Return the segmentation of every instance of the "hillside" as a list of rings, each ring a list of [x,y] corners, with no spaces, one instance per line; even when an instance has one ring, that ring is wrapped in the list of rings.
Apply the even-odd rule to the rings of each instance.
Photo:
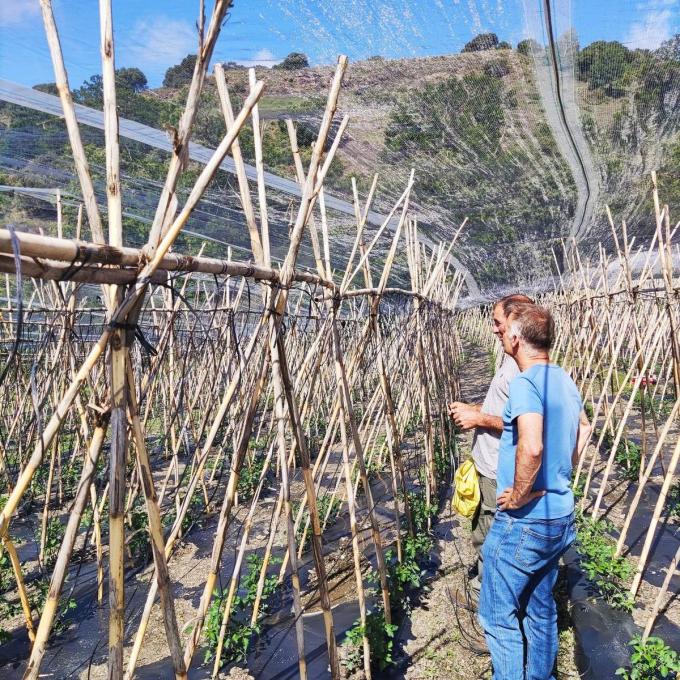
[[[340,101],[340,113],[351,117],[328,183],[334,192],[351,199],[351,177],[356,177],[360,193],[365,193],[375,172],[381,179],[375,207],[386,212],[402,190],[411,167],[416,169],[415,201],[422,231],[443,238],[451,237],[465,216],[470,219],[459,248],[461,260],[486,287],[521,277],[525,280],[550,272],[553,248],[560,250],[560,240],[568,236],[577,203],[577,191],[572,168],[561,151],[535,79],[543,57],[526,49],[490,49],[446,56],[395,60],[375,58],[351,64]],[[610,67],[603,78],[597,68],[601,54],[590,47],[574,53],[572,75],[577,120],[590,147],[597,176],[589,179],[600,188],[589,231],[595,237],[607,232],[602,218],[604,202],[631,222],[631,230],[644,236],[650,226],[636,219],[648,201],[646,173],[653,169],[665,170],[680,154],[677,142],[679,88],[674,77],[678,62],[674,56],[630,53],[623,70]],[[295,176],[284,119],[296,120],[303,161],[308,157],[320,118],[333,66],[289,70],[257,68],[257,75],[266,85],[260,107],[264,133],[264,158],[267,169],[289,178]],[[0,183],[77,189],[69,165],[70,152],[60,122],[7,104],[0,104]],[[119,115],[159,128],[173,126],[179,118],[187,87],[147,89],[136,74],[126,73],[119,84]],[[163,153],[124,141],[123,172],[150,193],[165,174]],[[225,132],[214,80],[208,78],[193,139],[209,146],[216,147]],[[242,245],[245,233],[239,224],[224,225],[218,213],[208,213],[194,231]],[[36,217],[34,204],[0,195],[2,214],[29,220]],[[226,73],[235,108],[247,90],[248,73],[245,68],[227,68]],[[96,75],[73,93],[78,102],[97,108],[101,101],[101,82]],[[217,204],[236,200],[232,177],[219,177],[211,195]],[[104,166],[100,132],[88,129],[84,132],[94,168]],[[144,221],[131,220],[128,230],[132,240],[143,241]],[[254,161],[252,133],[246,133],[242,146],[247,161]],[[140,215],[146,202],[138,191],[128,213]],[[668,177],[663,188],[668,201],[675,197],[674,180]],[[332,221],[336,234],[346,231],[346,217]],[[285,228],[286,199],[281,199],[279,228]],[[190,166],[185,186],[198,170]]]

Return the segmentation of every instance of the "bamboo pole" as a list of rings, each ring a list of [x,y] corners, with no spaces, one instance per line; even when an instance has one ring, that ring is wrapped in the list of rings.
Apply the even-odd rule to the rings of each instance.
[[[641,477],[634,497],[630,504],[617,542],[616,551],[617,556],[621,554],[623,549],[632,518],[638,506],[646,484],[653,473],[654,467],[670,430],[676,419],[680,408],[680,401],[676,401],[670,414],[663,428],[654,450]]]
[[[255,102],[259,98],[262,88],[260,83],[258,89],[247,98],[244,107],[235,121],[234,127],[230,130],[199,177],[184,207],[169,229],[156,250],[152,259],[144,266],[137,279],[137,283],[112,315],[111,322],[91,349],[69,387],[63,395],[15,486],[0,514],[0,537],[5,535],[10,517],[14,512],[35,471],[42,460],[44,451],[50,444],[81,386],[100,357],[111,336],[113,327],[130,312],[146,289],[161,261],[177,237],[192,211],[227,152]]]
[[[151,254],[155,254],[155,250],[167,234],[170,225],[173,221],[177,203],[176,192],[177,183],[187,161],[189,142],[208,66],[211,60],[217,40],[227,12],[232,4],[232,0],[215,0],[207,33],[204,32],[205,19],[204,14],[204,2],[200,1],[198,47],[192,79],[187,94],[186,104],[173,139],[173,151],[166,178],[149,235],[148,244]]]
[[[244,163],[238,140],[237,138],[232,146],[232,155],[235,166],[241,201],[250,237],[251,247],[256,263],[262,264],[266,267],[271,267],[270,261],[266,261],[263,254],[263,246],[261,242],[254,212]],[[231,128],[234,122],[234,117],[230,98],[227,86],[224,70],[221,64],[216,64],[214,70],[216,83],[221,106],[227,129]],[[257,105],[255,105],[251,113],[254,122]],[[258,139],[255,135],[255,127],[254,129],[255,148],[258,148]],[[253,83],[251,90],[255,87]]]
[[[27,680],[36,680],[39,676],[41,664],[46,651],[48,639],[58,612],[60,596],[67,575],[68,567],[82,517],[83,511],[89,499],[92,482],[108,426],[109,414],[105,413],[95,427],[91,442],[87,452],[73,506],[55,564],[46,601],[41,616],[28,664],[23,677]]]
[[[660,588],[654,603],[652,611],[645,626],[642,637],[643,642],[648,638],[652,631],[655,622],[657,618],[664,598],[668,590],[671,580],[675,576],[680,560],[680,546],[669,564],[661,589]]]
[[[131,423],[131,430],[137,455],[138,468],[146,503],[152,549],[155,567],[156,581],[160,593],[166,636],[173,664],[176,680],[183,680],[188,677],[184,663],[173,598],[165,553],[165,544],[158,501],[145,443],[144,435],[139,418],[134,385],[134,376],[130,360],[126,365],[128,396],[128,407]]]
[[[55,75],[55,83],[61,102],[66,126],[73,155],[77,174],[83,196],[84,204],[93,239],[97,243],[104,244],[105,240],[95,194],[89,170],[89,166],[80,135],[66,69],[64,63],[58,32],[54,18],[51,0],[39,0],[49,49]]]
[[[19,558],[14,544],[9,536],[2,536],[2,543],[9,556],[19,595],[20,602],[29,638],[33,642],[36,636],[33,623],[30,605],[26,591],[23,575]]]
[[[636,568],[630,590],[631,596],[635,599],[645,569],[658,523],[663,510],[667,495],[673,481],[673,477],[680,458],[680,438],[675,446],[655,507]]]
[[[122,328],[115,328],[111,337],[110,368],[111,398],[111,443],[109,469],[109,635],[108,680],[117,680],[123,676],[123,657],[125,602],[124,574],[125,566],[125,543],[124,512],[126,480],[127,430],[126,411],[127,401],[126,374],[126,348],[127,334]],[[106,158],[107,192],[109,231],[109,244],[119,247],[123,245],[122,216],[119,171],[118,120],[116,106],[115,70],[111,0],[99,0],[102,69],[103,75],[103,101]],[[112,287],[109,293],[111,301],[119,305],[122,300],[122,291]]]

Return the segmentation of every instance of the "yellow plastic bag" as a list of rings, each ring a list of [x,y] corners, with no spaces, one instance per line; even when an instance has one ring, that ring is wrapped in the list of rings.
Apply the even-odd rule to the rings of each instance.
[[[451,503],[452,509],[463,517],[469,518],[473,516],[480,502],[480,490],[477,472],[473,460],[467,460],[457,469],[454,479],[454,492]]]

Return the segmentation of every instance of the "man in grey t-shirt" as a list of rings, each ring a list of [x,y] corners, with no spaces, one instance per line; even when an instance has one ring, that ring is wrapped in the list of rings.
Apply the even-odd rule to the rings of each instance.
[[[459,427],[464,430],[475,429],[472,447],[472,456],[479,477],[480,495],[480,503],[472,519],[472,542],[478,556],[476,573],[470,582],[471,598],[476,606],[480,590],[483,568],[481,548],[492,524],[496,508],[496,476],[500,438],[503,430],[502,414],[509,395],[509,384],[520,372],[515,360],[510,355],[503,355],[503,359],[492,380],[482,405],[455,402],[449,405],[449,413]],[[494,305],[492,312],[493,333],[501,340],[503,336],[507,317],[512,313],[514,305],[521,303],[533,303],[531,299],[521,294],[513,294],[503,298]]]

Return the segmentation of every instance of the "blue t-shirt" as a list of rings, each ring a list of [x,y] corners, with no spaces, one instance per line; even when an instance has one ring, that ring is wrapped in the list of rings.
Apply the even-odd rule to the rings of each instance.
[[[543,460],[532,490],[547,490],[546,495],[532,501],[518,510],[509,511],[513,516],[537,519],[556,519],[570,514],[574,508],[574,500],[571,485],[572,466],[571,459],[575,446],[582,403],[577,387],[569,376],[561,367],[551,364],[536,364],[520,374],[510,383],[509,396],[503,415],[504,427],[500,442],[497,482],[497,491],[499,496],[506,488],[514,486],[515,461],[518,437],[517,417],[524,414],[537,413],[543,415]]]

